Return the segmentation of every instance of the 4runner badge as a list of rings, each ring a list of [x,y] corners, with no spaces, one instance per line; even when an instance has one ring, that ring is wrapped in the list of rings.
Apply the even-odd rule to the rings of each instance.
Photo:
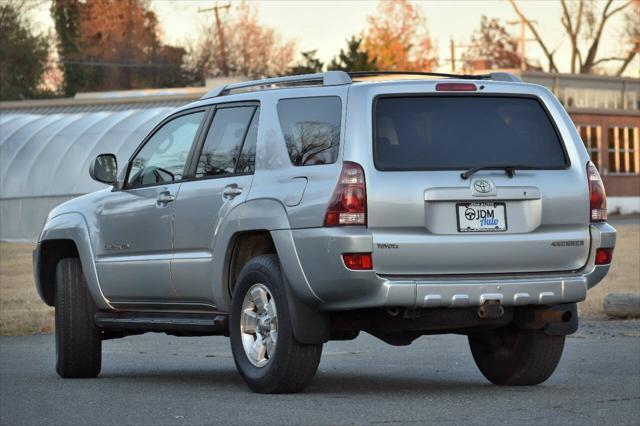
[[[559,247],[569,247],[580,246],[584,246],[584,241],[580,240],[566,240],[562,241],[553,241],[550,246]]]

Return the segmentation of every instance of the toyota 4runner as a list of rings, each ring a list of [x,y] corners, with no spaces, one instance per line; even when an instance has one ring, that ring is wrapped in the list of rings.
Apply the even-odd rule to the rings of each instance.
[[[609,271],[616,233],[608,223],[603,183],[567,113],[549,90],[504,73],[476,76],[405,73],[350,73],[331,71],[326,73],[269,79],[226,85],[175,111],[156,126],[121,168],[112,154],[99,154],[89,172],[92,178],[110,187],[64,203],[50,212],[34,253],[35,284],[44,302],[55,307],[56,370],[61,377],[94,377],[100,373],[102,340],[155,331],[181,336],[228,335],[236,366],[251,390],[267,393],[300,391],[312,380],[326,341],[355,339],[362,330],[392,345],[407,345],[422,335],[446,333],[466,334],[475,363],[486,378],[497,385],[533,385],[545,381],[558,365],[566,336],[578,328],[577,304]]]

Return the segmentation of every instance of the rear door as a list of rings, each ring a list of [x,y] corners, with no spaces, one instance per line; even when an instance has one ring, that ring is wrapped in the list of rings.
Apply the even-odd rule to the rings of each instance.
[[[250,189],[254,174],[259,114],[258,103],[234,103],[217,106],[203,142],[203,146],[197,148],[191,179],[182,185],[177,199],[174,220],[174,237],[176,253],[171,265],[171,274],[175,291],[174,298],[183,302],[210,304],[213,299],[212,272],[214,256],[224,256],[224,253],[214,253],[213,248],[215,237],[224,218],[231,210],[246,199]]]
[[[588,193],[582,163],[572,167],[562,139],[546,107],[540,99],[532,96],[488,94],[434,94],[377,96],[373,106],[373,150],[374,166],[367,172],[368,225],[374,236],[374,264],[377,272],[383,274],[479,274],[565,271],[578,269],[586,263],[589,245],[588,218]],[[465,179],[460,176],[462,172],[478,166],[488,167]],[[513,166],[516,172],[511,177],[502,166]]]

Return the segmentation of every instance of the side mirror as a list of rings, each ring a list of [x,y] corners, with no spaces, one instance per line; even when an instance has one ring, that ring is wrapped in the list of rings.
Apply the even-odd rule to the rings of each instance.
[[[94,163],[90,167],[89,173],[91,178],[99,182],[111,185],[115,184],[117,179],[117,160],[114,154],[101,154],[96,157]]]

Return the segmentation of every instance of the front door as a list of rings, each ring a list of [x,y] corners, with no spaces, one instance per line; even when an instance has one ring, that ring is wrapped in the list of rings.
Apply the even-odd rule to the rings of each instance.
[[[254,172],[258,122],[258,106],[250,104],[231,104],[217,107],[202,148],[196,151],[199,155],[193,171],[193,178],[183,184],[177,199],[174,224],[176,254],[172,262],[171,271],[177,297],[184,301],[215,305],[213,294],[213,261],[220,262],[225,253],[213,253],[213,246],[217,231],[228,213],[247,198]]]
[[[99,240],[96,246],[96,265],[102,291],[107,299],[116,304],[132,304],[161,302],[172,299],[175,294],[170,275],[170,262],[173,255],[173,219],[175,204],[191,150],[207,111],[201,109],[173,116],[161,124],[141,146],[131,160],[122,190],[114,190],[105,200],[97,218],[100,231]]]

